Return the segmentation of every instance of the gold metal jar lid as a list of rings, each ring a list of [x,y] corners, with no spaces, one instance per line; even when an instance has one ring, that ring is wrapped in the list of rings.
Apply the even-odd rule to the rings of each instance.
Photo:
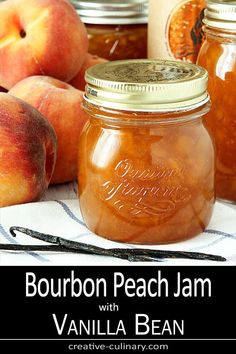
[[[86,24],[118,25],[133,24],[140,24],[148,22],[148,0],[86,0],[70,0],[76,9],[82,21]]]
[[[204,15],[203,23],[207,26],[220,29],[227,30],[236,31],[236,1],[226,0],[208,0]]]
[[[87,70],[85,77],[87,84],[84,98],[87,102],[108,108],[121,110],[150,112],[157,111],[163,111],[190,110],[198,107],[206,103],[209,99],[207,88],[208,75],[206,70],[196,65],[180,61],[156,60],[138,59],[140,60],[125,60],[113,61],[96,65]]]

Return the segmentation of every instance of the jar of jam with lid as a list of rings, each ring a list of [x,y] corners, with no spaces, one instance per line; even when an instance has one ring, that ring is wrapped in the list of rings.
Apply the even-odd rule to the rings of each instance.
[[[216,196],[221,199],[232,202],[236,202],[236,111],[235,107],[236,101],[236,1],[218,1],[208,1],[204,19],[204,30],[206,38],[199,53],[198,60],[198,64],[207,69],[209,74],[209,84],[208,89],[211,97],[212,105],[212,110],[206,115],[205,124],[213,135],[215,140],[216,150]]]
[[[90,53],[109,60],[147,58],[147,32],[148,10],[148,0],[115,0],[111,1],[103,0],[92,0],[86,1],[74,0],[72,1],[87,29],[89,40],[89,53]]]
[[[97,65],[89,69],[86,74],[87,85],[84,100],[84,108],[90,118],[81,135],[79,150],[79,171],[78,175],[80,204],[82,215],[89,229],[95,233],[111,240],[133,243],[169,243],[189,238],[202,232],[209,222],[212,213],[214,201],[214,149],[211,138],[202,122],[202,118],[209,110],[209,98],[207,92],[207,71],[193,64],[175,61],[147,60],[115,61]]]

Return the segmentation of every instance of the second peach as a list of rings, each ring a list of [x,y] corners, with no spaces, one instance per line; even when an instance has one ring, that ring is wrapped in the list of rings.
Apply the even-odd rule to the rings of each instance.
[[[76,179],[77,173],[77,157],[79,136],[86,121],[86,116],[82,109],[82,102],[83,92],[76,89],[70,85],[53,78],[45,76],[32,76],[21,81],[14,86],[9,92],[12,95],[22,99],[36,108],[45,116],[55,129],[58,141],[58,155],[55,169],[51,181],[52,184],[65,183]]]

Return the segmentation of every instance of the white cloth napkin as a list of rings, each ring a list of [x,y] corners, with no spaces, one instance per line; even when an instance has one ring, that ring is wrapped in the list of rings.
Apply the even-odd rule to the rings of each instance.
[[[217,202],[214,211],[212,219],[206,231],[196,237],[186,241],[167,245],[132,245],[113,242],[102,238],[90,232],[86,227],[83,222],[79,207],[79,203],[76,194],[75,186],[68,184],[66,195],[73,199],[60,200],[55,198],[65,196],[62,190],[66,187],[52,188],[49,191],[46,199],[56,199],[3,208],[0,209],[0,243],[45,244],[41,241],[35,240],[18,232],[16,238],[12,237],[9,232],[10,226],[20,226],[32,229],[39,232],[51,234],[78,241],[88,243],[107,248],[117,247],[122,248],[127,247],[136,248],[165,249],[169,250],[194,251],[214,254],[223,256],[227,258],[227,262],[218,262],[191,260],[175,259],[170,259],[155,263],[147,262],[132,263],[128,261],[116,258],[91,255],[66,253],[26,252],[0,251],[0,265],[119,265],[138,265],[154,264],[159,265],[236,265],[236,207]]]

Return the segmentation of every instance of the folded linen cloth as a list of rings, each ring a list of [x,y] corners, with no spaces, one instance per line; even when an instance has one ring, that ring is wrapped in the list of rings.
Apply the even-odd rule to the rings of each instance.
[[[144,265],[148,264],[167,265],[225,265],[236,265],[236,207],[218,202],[217,201],[214,211],[212,219],[207,229],[201,234],[189,240],[172,244],[164,245],[134,245],[118,243],[104,239],[94,234],[88,230],[84,223],[80,212],[78,199],[76,199],[75,188],[72,186],[67,187],[70,199],[62,200],[46,200],[39,202],[8,207],[0,209],[0,243],[30,244],[34,245],[43,243],[28,236],[18,233],[16,238],[12,237],[8,229],[13,226],[20,226],[44,233],[63,237],[75,241],[87,243],[106,248],[144,248],[164,250],[175,250],[200,252],[224,256],[227,260],[225,263],[219,262],[185,259],[167,259],[161,260],[161,263],[141,262],[130,263],[129,261],[111,257],[86,254],[60,253],[46,252],[4,251],[0,251],[0,265],[115,265],[140,264]],[[61,190],[51,189],[48,195],[51,198],[64,195]]]

